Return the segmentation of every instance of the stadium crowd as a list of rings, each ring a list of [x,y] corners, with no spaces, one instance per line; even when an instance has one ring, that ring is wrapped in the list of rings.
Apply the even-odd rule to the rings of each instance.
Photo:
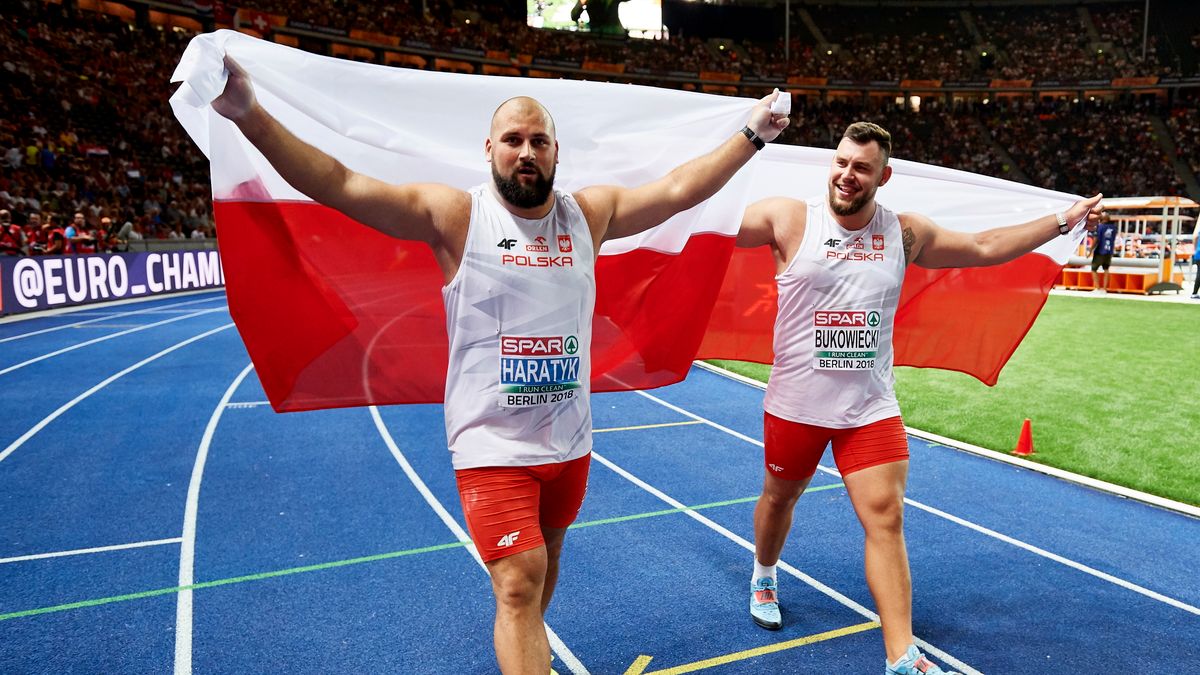
[[[0,18],[0,250],[10,253],[116,251],[134,240],[214,237],[206,159],[185,135],[170,111],[167,77],[191,36],[186,31],[134,26],[111,16],[28,0],[18,0]],[[957,12],[937,9],[883,9],[867,31],[863,22],[837,24],[834,8],[813,8],[812,15],[840,48],[830,55],[802,36],[793,40],[790,65],[778,58],[783,43],[732,43],[723,51],[698,38],[676,37],[668,41],[585,39],[576,34],[534,29],[497,13],[494,6],[428,0],[426,14],[411,3],[255,0],[255,8],[337,28],[357,28],[390,34],[440,50],[496,50],[571,61],[598,60],[651,70],[690,72],[713,70],[763,76],[798,74],[847,79],[896,80],[904,78],[965,79],[988,76],[1042,80],[1172,73],[1151,47],[1144,62],[1133,37],[1141,15],[1129,7],[1092,9],[1091,16],[1100,39],[1113,42],[1125,56],[1090,54],[1077,8],[974,9],[975,27],[964,26]],[[781,142],[832,148],[849,122],[865,118],[879,122],[893,131],[897,157],[1013,179],[1079,194],[1182,194],[1184,187],[1154,131],[1154,118],[1161,115],[1183,162],[1200,174],[1200,125],[1196,98],[1176,101],[1170,110],[1158,102],[1012,99],[947,103],[943,97],[927,97],[918,110],[898,104],[894,97],[859,97],[800,102]],[[975,56],[976,30],[1004,51],[994,65]]]
[[[212,223],[206,161],[179,127],[167,104],[171,89],[162,72],[169,72],[190,36],[169,31],[137,30],[115,18],[83,11],[67,19],[60,12],[45,10],[39,3],[11,3],[0,17],[0,177],[0,207],[7,211],[11,226],[21,227],[20,243],[14,228],[6,227],[4,246],[10,251],[16,245],[25,252],[87,252],[125,246],[130,238],[209,237]]]

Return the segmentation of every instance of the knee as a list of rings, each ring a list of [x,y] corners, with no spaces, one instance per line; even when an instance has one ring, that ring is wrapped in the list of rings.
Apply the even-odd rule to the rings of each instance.
[[[879,535],[890,536],[902,534],[903,528],[903,497],[874,500],[868,504],[862,519],[864,527],[868,535]]]
[[[772,511],[791,511],[795,506],[803,490],[802,487],[798,489],[765,489],[760,498],[760,502],[768,509]]]
[[[493,574],[493,588],[498,606],[517,608],[536,606],[540,603],[544,578],[544,570],[539,574],[532,570],[514,570],[501,574]]]

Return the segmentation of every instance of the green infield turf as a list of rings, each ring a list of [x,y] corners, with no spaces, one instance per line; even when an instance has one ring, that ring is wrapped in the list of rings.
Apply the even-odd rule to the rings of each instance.
[[[1200,305],[1143,302],[1106,298],[1051,296],[1041,315],[1003,371],[996,386],[990,388],[968,376],[956,372],[902,367],[896,369],[897,391],[907,425],[993,450],[1008,452],[1014,449],[1023,419],[1031,419],[1035,452],[1031,460],[1190,504],[1200,505],[1200,385]],[[765,365],[714,360],[715,364],[765,382],[770,371]]]

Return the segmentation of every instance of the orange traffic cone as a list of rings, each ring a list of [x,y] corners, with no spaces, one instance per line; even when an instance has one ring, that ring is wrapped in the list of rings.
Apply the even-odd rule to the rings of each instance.
[[[1016,447],[1011,453],[1019,456],[1028,456],[1034,454],[1033,444],[1031,430],[1031,423],[1030,419],[1026,418],[1022,425],[1018,441]]]

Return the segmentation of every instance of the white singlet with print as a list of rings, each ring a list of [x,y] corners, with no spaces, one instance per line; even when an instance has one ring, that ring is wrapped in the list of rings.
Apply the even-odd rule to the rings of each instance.
[[[465,248],[457,274],[442,291],[447,317],[449,356],[444,409],[448,443],[455,469],[495,466],[525,466],[570,461],[591,451],[590,374],[590,348],[595,292],[593,240],[582,212],[572,195],[555,190],[552,211],[542,219],[528,220],[512,215],[500,202],[489,183],[471,189],[472,207]]]
[[[776,277],[778,292],[778,312],[774,332],[774,363],[764,401],[765,411],[786,420],[829,428],[858,427],[901,414],[894,392],[892,335],[893,324],[906,265],[898,216],[878,204],[873,218],[863,230],[851,231],[841,228],[830,212],[824,195],[807,201],[807,219],[802,243],[788,267]]]

